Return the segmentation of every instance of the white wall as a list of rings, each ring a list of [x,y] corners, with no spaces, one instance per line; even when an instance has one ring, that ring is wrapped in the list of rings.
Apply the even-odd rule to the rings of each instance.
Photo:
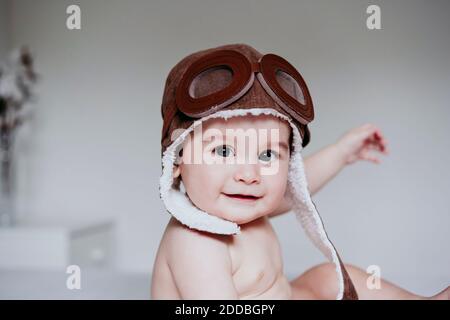
[[[10,17],[8,1],[6,0],[0,0],[0,60],[2,60],[7,54],[10,44],[10,33],[9,29],[10,25],[10,20],[9,22]]]
[[[449,119],[450,42],[448,37],[450,5],[448,1],[237,1],[161,1],[36,1],[14,0],[12,4],[12,45],[28,44],[36,55],[36,67],[42,76],[35,120],[23,137],[21,162],[18,207],[22,216],[75,218],[110,217],[118,220],[119,244],[118,267],[125,270],[149,271],[168,217],[158,196],[158,180],[160,173],[160,104],[165,77],[174,64],[191,52],[227,43],[245,42],[264,52],[272,51],[283,56],[300,69],[309,85],[315,104],[316,118],[311,126],[312,142],[305,151],[307,155],[334,141],[346,130],[369,121],[381,127],[390,143],[391,154],[378,166],[362,162],[347,169],[314,198],[333,240],[344,260],[365,268],[373,263],[382,267],[382,275],[412,290],[421,282],[436,281],[434,276],[450,279],[449,229],[450,152],[448,147]],[[283,244],[287,273],[294,276],[323,258],[313,249],[290,215],[273,220]],[[65,7],[73,3],[80,4],[82,12],[82,31],[70,31],[65,28]],[[365,27],[366,9],[369,3],[379,3],[382,11],[382,30],[370,31]],[[416,282],[402,282],[402,274],[412,274]],[[435,282],[436,290],[444,283]]]

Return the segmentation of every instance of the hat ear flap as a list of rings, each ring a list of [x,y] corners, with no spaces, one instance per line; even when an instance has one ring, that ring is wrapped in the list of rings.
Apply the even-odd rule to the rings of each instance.
[[[303,142],[298,127],[290,123],[294,133],[293,144],[293,153],[290,159],[289,167],[288,184],[289,194],[292,198],[293,209],[299,222],[312,242],[324,255],[329,261],[334,263],[338,279],[339,289],[337,299],[357,299],[358,297],[351,280],[347,273],[343,264],[334,246],[330,240],[327,234],[322,220],[314,202],[312,201],[308,185],[304,168],[304,164],[301,153]]]

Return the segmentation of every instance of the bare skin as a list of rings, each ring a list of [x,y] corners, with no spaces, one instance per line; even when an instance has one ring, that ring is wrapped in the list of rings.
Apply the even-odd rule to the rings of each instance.
[[[172,218],[164,234],[155,264],[152,288],[152,298],[157,299],[291,299],[291,288],[289,282],[283,273],[280,247],[275,234],[266,216],[241,226],[241,234],[232,237],[213,235],[189,229]],[[193,249],[186,253],[188,247]],[[183,240],[181,247],[177,245]]]
[[[267,214],[262,214],[240,224],[242,233],[232,236],[217,235],[190,229],[171,218],[162,238],[153,269],[151,295],[153,299],[335,299],[338,292],[338,283],[334,265],[327,263],[316,266],[308,270],[292,281],[288,280],[284,274],[280,244],[270,222],[270,217],[285,213],[290,210],[290,204],[283,200],[276,209]],[[372,150],[387,154],[386,142],[378,128],[372,125],[366,125],[349,132],[336,143],[321,150],[304,161],[311,194],[317,192],[345,166],[359,160],[365,160],[379,163],[378,158],[368,152]],[[381,289],[369,290],[366,284],[369,275],[361,269],[351,265],[345,265],[354,283],[360,299],[423,299],[427,298],[409,292],[385,280],[381,280]],[[448,299],[448,288],[431,299]],[[253,181],[257,178],[249,175],[246,179]]]
[[[327,263],[315,266],[290,282],[283,273],[280,245],[268,218],[263,217],[241,227],[242,233],[233,237],[213,235],[189,229],[172,218],[165,231],[154,267],[151,295],[153,299],[290,299],[309,300],[313,299],[330,300],[337,298],[338,284],[334,264]],[[359,268],[347,264],[346,268],[354,284],[360,299],[423,299],[427,298],[407,291],[385,280],[381,280],[381,289],[371,290],[367,288],[366,282],[369,275]],[[448,288],[432,298],[448,300]]]

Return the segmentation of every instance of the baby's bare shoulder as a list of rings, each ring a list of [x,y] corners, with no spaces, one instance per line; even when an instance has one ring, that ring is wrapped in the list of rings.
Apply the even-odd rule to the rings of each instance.
[[[191,229],[181,224],[172,218],[166,230],[163,240],[166,252],[167,262],[174,280],[182,298],[191,299],[213,299],[217,298],[228,299],[237,297],[232,281],[231,262],[227,244],[227,236],[216,235]],[[214,286],[210,285],[214,282]]]
[[[229,257],[228,252],[228,248],[229,238],[226,236],[208,233],[192,229],[182,224],[172,217],[167,227],[162,241],[167,250],[168,257],[173,256],[177,257],[178,262],[181,256],[190,259],[196,255],[207,255],[210,257],[220,257],[220,255],[225,255],[225,257]]]

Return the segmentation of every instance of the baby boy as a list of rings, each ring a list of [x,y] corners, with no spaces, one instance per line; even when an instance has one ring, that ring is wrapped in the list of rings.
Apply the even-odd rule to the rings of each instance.
[[[346,166],[359,160],[366,160],[379,163],[376,153],[388,154],[386,141],[378,128],[370,123],[349,131],[337,141],[302,161],[299,151],[309,143],[310,133],[307,125],[314,117],[311,98],[307,87],[298,71],[284,59],[275,55],[263,55],[247,45],[228,45],[195,53],[187,57],[174,67],[168,77],[163,102],[163,174],[160,181],[161,198],[172,216],[162,238],[154,265],[151,292],[153,299],[418,299],[423,298],[382,280],[380,290],[371,290],[366,286],[367,274],[361,269],[343,263],[325,232],[321,219],[310,196],[320,189]],[[279,242],[270,222],[270,217],[294,210],[313,243],[323,252],[330,262],[313,267],[290,282],[284,274]],[[447,297],[444,291],[439,297]]]

